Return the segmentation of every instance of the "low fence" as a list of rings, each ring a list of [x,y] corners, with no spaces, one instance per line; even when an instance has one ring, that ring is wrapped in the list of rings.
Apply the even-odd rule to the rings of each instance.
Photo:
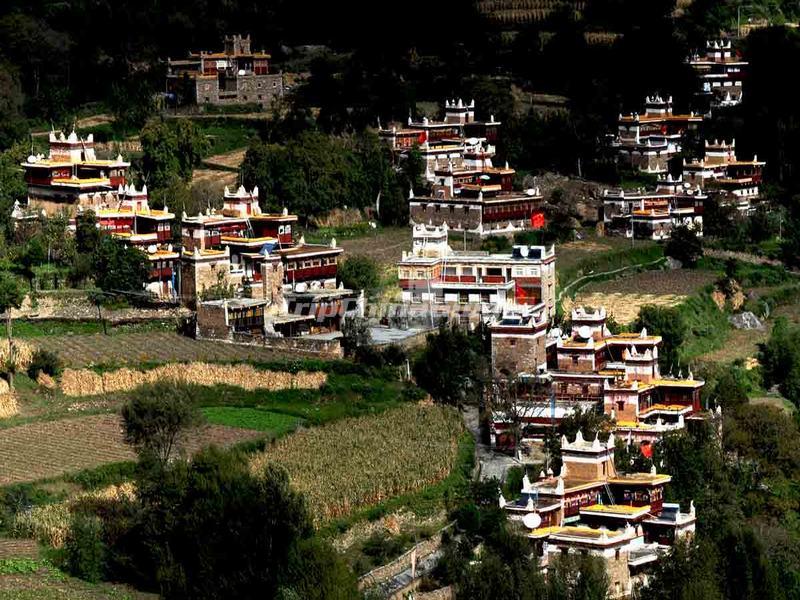
[[[204,339],[221,343],[229,343],[239,345],[255,346],[280,351],[290,351],[295,354],[313,357],[334,359],[343,357],[343,350],[338,339],[331,340],[309,339],[302,337],[256,337],[234,333],[231,340],[211,338],[198,336],[197,339]]]

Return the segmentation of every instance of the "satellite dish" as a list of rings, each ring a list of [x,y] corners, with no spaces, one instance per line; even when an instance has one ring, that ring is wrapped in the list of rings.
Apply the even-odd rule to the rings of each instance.
[[[479,142],[479,140],[480,139],[472,137],[474,138],[469,138],[465,141],[469,145],[477,145]]]
[[[297,292],[301,292],[302,293],[307,291],[308,290],[308,286],[305,282],[301,282],[296,284],[295,288]]]
[[[529,188],[525,190],[525,193],[526,195],[531,197],[536,195],[536,190],[532,188]]]
[[[147,252],[150,254],[154,254],[156,253],[158,249],[156,245],[149,245],[147,248]]]
[[[591,329],[589,326],[583,325],[585,326],[581,326],[578,330],[578,335],[582,338],[587,339],[591,337],[592,335]]]
[[[491,179],[490,176],[483,174],[485,175],[481,175],[480,178],[482,180],[489,180]]]
[[[527,513],[523,518],[523,523],[525,527],[532,530],[537,529],[541,525],[542,519],[538,513]]]

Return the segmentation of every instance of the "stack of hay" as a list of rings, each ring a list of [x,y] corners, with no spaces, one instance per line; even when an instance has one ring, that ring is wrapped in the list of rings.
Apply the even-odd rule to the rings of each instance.
[[[16,415],[19,413],[19,409],[16,397],[10,389],[8,382],[4,379],[0,379],[0,419],[5,419]]]
[[[204,386],[227,385],[239,387],[247,390],[264,389],[273,391],[294,388],[318,389],[326,383],[327,375],[322,372],[307,372],[303,371],[296,373],[258,370],[247,364],[235,365],[200,363],[168,364],[145,371],[124,368],[99,374],[87,369],[74,370],[66,369],[61,378],[61,389],[66,396],[87,396],[131,390],[144,384],[165,380]]]

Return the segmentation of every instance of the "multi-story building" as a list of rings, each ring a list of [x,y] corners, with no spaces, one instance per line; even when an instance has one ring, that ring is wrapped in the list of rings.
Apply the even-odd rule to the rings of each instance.
[[[257,104],[267,107],[274,98],[283,96],[284,90],[283,75],[271,73],[269,63],[271,56],[264,52],[252,52],[250,36],[232,35],[224,38],[224,50],[220,52],[191,52],[187,58],[176,60],[167,58],[167,91],[185,102],[220,105],[229,104]]]
[[[673,114],[672,97],[665,99],[657,95],[645,98],[645,112],[619,116],[618,133],[611,146],[617,150],[620,162],[647,173],[666,174],[671,160],[681,152],[686,133],[697,129],[703,121],[703,116],[692,112],[688,114]]]
[[[688,64],[693,68],[699,81],[699,90],[696,95],[709,107],[719,107],[734,106],[741,103],[743,92],[743,82],[748,64],[733,47],[730,40],[715,40],[706,42],[705,55],[695,51],[687,60]]]
[[[475,102],[445,101],[445,117],[443,121],[435,121],[425,118],[418,122],[409,119],[407,127],[398,129],[396,125],[380,130],[379,134],[390,146],[397,157],[401,159],[415,146],[425,161],[425,179],[431,191],[415,196],[413,189],[409,196],[410,222],[438,225],[446,223],[451,231],[461,231],[481,236],[510,234],[514,232],[544,227],[543,199],[538,189],[532,188],[522,192],[515,192],[513,186],[515,171],[507,165],[497,168],[492,164],[496,153],[495,145],[500,124],[493,116],[487,121],[476,121],[475,116]]]
[[[342,251],[333,239],[330,245],[306,244],[302,236],[296,243],[292,231],[299,219],[285,210],[280,214],[262,213],[258,204],[258,188],[248,191],[241,187],[235,192],[225,188],[222,211],[212,210],[193,216],[184,215],[182,219],[182,295],[186,301],[193,302],[221,285],[230,286],[241,291],[246,288],[255,294],[262,285],[261,264],[275,258],[280,259],[282,272],[282,285],[286,293],[301,293],[336,289],[337,263]]]
[[[488,121],[477,121],[475,117],[475,104],[474,100],[467,104],[460,99],[451,101],[445,100],[445,116],[443,121],[431,120],[426,117],[419,121],[413,121],[410,116],[405,127],[396,123],[390,124],[388,128],[379,128],[379,135],[390,147],[396,157],[401,157],[416,145],[426,164],[428,178],[431,179],[436,169],[446,167],[449,161],[453,161],[458,167],[491,167],[491,161],[495,154],[495,145],[500,124],[492,115]]]
[[[95,155],[93,134],[81,139],[74,131],[67,136],[62,132],[50,131],[48,155],[30,155],[21,165],[24,170],[24,177],[27,187],[27,206],[18,208],[14,217],[21,218],[27,213],[39,213],[43,211],[49,215],[63,213],[73,218],[80,207],[91,208],[98,202],[114,203],[118,188],[126,185],[126,174],[130,164],[119,155],[113,159],[100,159]]]
[[[76,219],[80,219],[90,212],[94,215],[99,228],[139,249],[146,255],[150,264],[150,272],[144,290],[160,300],[176,300],[179,289],[179,253],[172,243],[172,226],[175,215],[165,207],[161,211],[149,208],[148,193],[145,185],[139,191],[133,185],[119,186],[115,196],[108,195],[104,197],[98,193],[91,207],[85,210],[83,206],[79,206]]]
[[[459,318],[465,322],[475,322],[502,315],[507,308],[522,305],[540,309],[546,320],[555,315],[555,247],[517,245],[508,253],[493,254],[481,251],[453,251],[448,244],[448,224],[439,225],[413,225],[412,252],[404,252],[398,266],[398,276],[402,300],[410,309],[417,309],[421,315],[430,315],[431,320],[443,318]]]
[[[759,186],[762,180],[762,171],[766,163],[754,156],[752,160],[739,160],[736,155],[736,144],[735,139],[728,143],[724,140],[705,141],[704,158],[683,162],[683,181],[696,187],[745,213],[753,211],[760,199]]]
[[[701,392],[704,382],[693,377],[692,373],[662,376],[658,362],[659,347],[662,341],[660,336],[649,335],[646,330],[636,333],[610,334],[606,326],[606,311],[602,308],[592,311],[579,307],[571,311],[571,331],[566,333],[556,328],[549,331],[545,341],[546,369],[531,370],[529,363],[497,362],[498,357],[513,355],[514,346],[528,341],[531,332],[510,332],[495,339],[494,332],[504,332],[491,324],[493,369],[496,373],[505,368],[507,377],[517,377],[515,397],[521,402],[512,415],[502,410],[495,411],[490,431],[492,445],[499,448],[513,448],[512,417],[519,419],[523,440],[540,438],[547,427],[551,427],[576,409],[602,411],[615,422],[615,432],[648,446],[667,432],[685,428],[685,419],[701,412]],[[528,382],[546,380],[548,385],[543,391],[539,385],[534,392],[529,392]]]
[[[629,597],[635,586],[643,582],[648,566],[661,559],[675,541],[694,535],[696,524],[694,504],[690,505],[688,512],[681,512],[679,504],[664,503],[664,486],[672,480],[670,475],[658,473],[654,465],[649,473],[619,473],[614,463],[615,437],[612,433],[606,441],[584,439],[580,430],[572,443],[564,436],[561,441],[562,468],[557,476],[550,470],[540,473],[538,480],[532,482],[526,473],[519,499],[510,503],[500,494],[499,503],[511,521],[518,524],[530,541],[542,569],[552,569],[561,557],[572,553],[593,555],[603,561],[609,578],[610,596],[614,598]]]
[[[669,175],[660,177],[654,190],[637,189],[633,190],[615,189],[606,189],[603,193],[603,221],[606,234],[615,233],[629,238],[642,239],[661,240],[669,238],[674,227],[684,225],[702,236],[704,203],[708,196],[698,186],[684,183],[681,177],[675,178]]]

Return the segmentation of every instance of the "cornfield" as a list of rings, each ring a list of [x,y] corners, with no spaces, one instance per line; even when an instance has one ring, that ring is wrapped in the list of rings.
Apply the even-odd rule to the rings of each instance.
[[[327,426],[301,431],[285,438],[253,458],[251,465],[256,472],[262,471],[268,463],[275,463],[287,469],[294,487],[306,495],[315,521],[318,525],[336,517],[345,516],[357,508],[377,503],[398,495],[415,491],[446,478],[452,470],[457,460],[459,437],[463,430],[461,418],[455,410],[436,406],[411,405],[377,415],[343,420]]]
[[[103,489],[80,494],[62,502],[33,507],[29,510],[18,514],[13,521],[12,531],[15,536],[34,539],[53,548],[59,548],[64,545],[69,531],[73,512],[77,509],[84,509],[125,499],[133,499],[135,491],[132,483],[126,483],[121,485],[113,485]]]
[[[144,371],[124,368],[100,374],[88,369],[66,369],[61,378],[61,389],[66,396],[88,396],[121,391],[128,391],[145,384],[167,379],[183,383],[210,386],[222,384],[240,387],[249,390],[259,389],[276,390],[291,388],[309,388],[318,389],[326,383],[327,375],[322,372],[303,372],[294,373],[271,371],[261,371],[247,364],[235,365],[200,363],[168,364]]]

